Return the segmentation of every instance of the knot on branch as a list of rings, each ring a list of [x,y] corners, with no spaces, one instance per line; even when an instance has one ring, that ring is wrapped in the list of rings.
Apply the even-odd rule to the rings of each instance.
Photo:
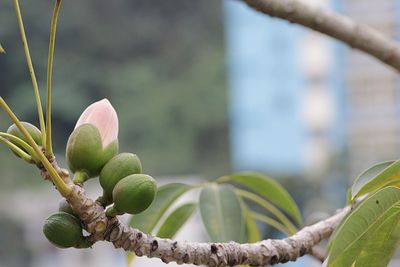
[[[73,210],[76,215],[78,215],[81,220],[85,225],[87,231],[93,235],[97,236],[97,240],[103,240],[103,234],[110,223],[104,212],[104,208],[102,206],[86,196],[83,188],[77,185],[72,185],[72,190],[71,194],[67,197],[67,201],[70,203]]]

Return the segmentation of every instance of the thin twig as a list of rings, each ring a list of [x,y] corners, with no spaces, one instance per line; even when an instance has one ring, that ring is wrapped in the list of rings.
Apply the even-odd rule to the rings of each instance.
[[[382,34],[376,30],[364,24],[357,23],[349,18],[329,11],[316,6],[308,4],[298,0],[241,0],[251,7],[269,16],[283,19],[293,23],[299,24],[332,37],[345,43],[351,47],[362,51],[376,58],[382,62],[392,67],[400,72],[400,47],[398,43]]]

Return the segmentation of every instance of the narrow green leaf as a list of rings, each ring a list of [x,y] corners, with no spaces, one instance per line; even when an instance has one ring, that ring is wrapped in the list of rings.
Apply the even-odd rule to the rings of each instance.
[[[297,229],[295,225],[288,219],[284,213],[272,204],[267,200],[252,192],[240,189],[236,189],[234,190],[236,194],[244,199],[250,200],[266,210],[276,217],[279,221],[275,225],[279,224],[281,226],[279,227],[274,227],[281,231],[290,235],[296,233]],[[260,220],[264,222],[266,221],[264,220]]]
[[[256,220],[264,223],[268,225],[273,227],[279,231],[285,234],[290,235],[294,234],[295,232],[288,230],[285,225],[283,225],[279,222],[274,219],[259,213],[255,212],[251,212],[251,216]]]
[[[242,209],[246,222],[246,224],[247,242],[252,243],[256,242],[260,240],[261,240],[261,236],[258,225],[257,225],[256,221],[252,216],[250,208],[245,204],[243,200],[240,200]]]
[[[361,251],[360,255],[356,261],[355,267],[366,267],[387,266],[394,254],[398,245],[400,238],[400,226],[398,225],[400,218],[400,212],[397,212],[387,218],[381,226],[369,237],[368,241],[365,245],[364,249]]]
[[[195,210],[197,206],[196,203],[188,203],[181,206],[176,209],[169,215],[161,226],[157,234],[157,236],[161,237],[162,238],[172,238],[185,223],[188,220]]]
[[[128,267],[131,265],[136,255],[134,255],[136,254],[130,251],[129,251],[127,252],[126,253],[126,262]]]
[[[246,217],[246,227],[248,239],[247,242],[252,243],[254,243],[261,240],[261,235],[255,219],[249,214]]]
[[[400,179],[400,161],[388,161],[386,162],[379,163],[371,167],[362,173],[355,181],[352,187],[352,201],[358,197],[363,195],[377,190],[386,186],[395,181]]]
[[[378,191],[359,204],[342,223],[337,229],[331,240],[328,267],[349,267],[362,255],[364,255],[364,251],[369,243],[377,241],[369,238],[379,238],[381,234],[377,230],[387,227],[386,223],[391,224],[386,220],[393,216],[397,217],[400,213],[400,189],[393,187],[387,187]]]
[[[246,224],[239,197],[234,192],[232,186],[227,185],[212,184],[203,188],[200,194],[199,202],[200,212],[204,225],[212,241],[217,242],[226,242],[230,241],[245,242],[247,241],[246,232]]]
[[[278,183],[272,179],[264,175],[259,173],[247,172],[241,172],[243,173],[238,173],[227,176],[222,177],[217,181],[224,182],[233,181],[253,191],[267,199],[280,208],[287,212],[292,218],[296,220],[298,224],[302,224],[302,220],[300,212],[295,202],[287,191]]]
[[[155,199],[148,209],[141,213],[136,215],[132,216],[129,224],[131,227],[136,228],[146,233],[151,233],[154,228],[159,221],[162,216],[173,203],[184,193],[188,191],[191,187],[187,185],[183,184],[173,183],[175,184],[168,184],[160,187],[157,192]]]

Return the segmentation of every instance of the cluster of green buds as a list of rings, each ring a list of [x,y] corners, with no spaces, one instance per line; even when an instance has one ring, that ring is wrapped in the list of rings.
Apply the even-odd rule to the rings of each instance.
[[[100,182],[103,189],[103,195],[97,200],[106,210],[107,216],[114,216],[126,213],[137,214],[148,208],[155,198],[157,187],[155,180],[148,175],[141,174],[142,170],[140,160],[136,155],[129,153],[122,153],[118,155],[118,117],[113,107],[106,98],[89,106],[82,114],[68,140],[66,151],[66,156],[69,167],[73,175],[73,183],[83,186],[86,180],[100,175]],[[52,91],[52,74],[54,55],[56,28],[61,1],[56,1],[53,12],[50,34],[47,74],[46,107],[46,123],[44,119],[39,88],[31,59],[23,22],[18,0],[13,0],[28,67],[32,82],[39,119],[40,129],[30,123],[20,121],[0,95],[0,106],[15,124],[11,125],[7,132],[0,132],[0,141],[10,148],[17,156],[30,163],[37,165],[52,182],[61,195],[65,197],[71,193],[72,187],[63,180],[53,164],[54,155],[52,148],[51,107]],[[82,233],[83,225],[79,218],[73,213],[67,202],[58,212],[49,216],[44,223],[43,232],[50,242],[59,247],[64,248],[73,247],[80,248],[88,247],[92,245]],[[0,54],[5,54],[4,50],[0,43]]]
[[[118,154],[118,117],[116,112],[110,103],[106,98],[89,106],[81,115],[68,141],[66,151],[66,158],[70,169],[74,174],[73,182],[82,185],[88,179],[99,176],[100,185],[103,189],[103,195],[98,198],[98,202],[105,207],[111,206],[106,211],[108,216],[114,216],[126,213],[132,214],[136,214],[141,212],[148,208],[154,199],[157,189],[156,181],[149,175],[142,174],[142,167],[140,159],[137,155],[130,153],[122,153]]]
[[[138,156],[131,153],[118,153],[118,115],[108,100],[104,99],[90,105],[82,114],[68,140],[66,150],[66,157],[69,168],[74,175],[74,183],[83,186],[84,182],[91,178],[99,176],[100,185],[103,189],[103,195],[96,200],[104,207],[108,207],[106,214],[110,217],[126,213],[137,214],[147,209],[155,198],[157,187],[155,180],[148,175],[142,174],[142,166]],[[64,200],[60,205],[59,211],[47,218],[44,224],[43,231],[48,240],[57,247],[64,248],[74,247],[79,248],[91,247],[91,243],[82,235],[82,224],[78,217],[74,215],[71,206]]]

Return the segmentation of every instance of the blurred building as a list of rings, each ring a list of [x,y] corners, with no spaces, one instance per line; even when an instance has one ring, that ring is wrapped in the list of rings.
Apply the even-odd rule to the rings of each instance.
[[[230,84],[232,153],[233,165],[236,169],[255,169],[278,175],[320,174],[327,169],[334,156],[339,154],[343,143],[343,119],[344,109],[343,94],[341,61],[337,60],[339,52],[337,45],[319,34],[281,20],[268,17],[249,8],[241,2],[225,1],[226,29],[226,40],[228,59],[228,75]],[[328,1],[314,1],[315,3],[329,5]]]
[[[398,88],[398,74],[369,56],[357,51],[350,51],[345,53],[345,73],[347,110],[348,114],[347,119],[348,137],[347,141],[350,166],[350,172],[351,178],[375,162],[399,158],[400,146],[400,98]],[[360,0],[356,1],[343,1],[343,10],[349,16],[360,22],[370,25],[386,35],[395,38],[399,30],[398,20],[399,16],[399,7],[397,1],[387,1]]]

